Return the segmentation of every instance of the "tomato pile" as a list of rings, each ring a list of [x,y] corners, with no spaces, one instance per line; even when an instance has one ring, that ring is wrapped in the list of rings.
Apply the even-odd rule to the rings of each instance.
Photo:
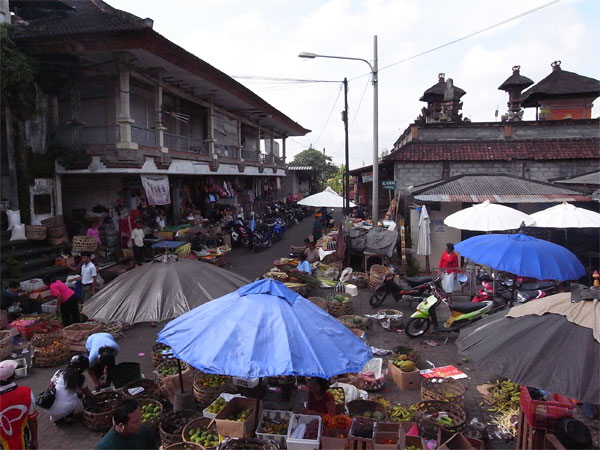
[[[348,416],[342,415],[337,415],[333,416],[329,415],[324,415],[323,418],[324,427],[326,428],[335,429],[346,430],[350,428],[352,423],[352,419]]]

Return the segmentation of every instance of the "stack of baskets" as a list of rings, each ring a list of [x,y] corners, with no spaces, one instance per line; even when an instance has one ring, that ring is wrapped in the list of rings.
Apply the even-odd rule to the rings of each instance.
[[[105,432],[111,428],[114,411],[116,407],[121,401],[121,394],[113,391],[111,392],[104,392],[94,395],[92,404],[84,405],[84,425],[92,431],[101,432]]]
[[[332,298],[328,299],[327,304],[327,309],[330,314],[335,317],[340,317],[340,316],[352,314],[352,297],[350,294],[342,293],[337,293],[336,296],[341,295],[345,297],[348,301],[344,303],[340,303],[331,299]]]
[[[152,362],[154,367],[156,367],[163,362],[173,359],[173,353],[171,349],[167,345],[156,342],[152,347]]]
[[[73,236],[72,243],[72,250],[75,252],[81,252],[86,251],[91,252],[95,252],[98,245],[98,241],[96,237],[90,236]]]
[[[47,229],[45,225],[25,225],[25,235],[28,240],[46,240]]]
[[[70,351],[65,339],[61,334],[55,333],[53,334],[35,334],[32,338],[31,342],[34,365],[38,367],[52,367],[60,364],[64,362],[68,359]]]
[[[385,276],[390,270],[390,269],[382,265],[375,264],[370,267],[369,282],[369,289],[373,290],[380,284],[382,283]]]
[[[418,408],[416,416],[416,422],[422,437],[426,439],[437,439],[438,433],[441,428],[451,433],[455,433],[464,429],[466,422],[466,413],[461,407],[453,403],[438,401],[423,401],[418,404]],[[438,419],[442,415],[447,416],[452,421],[452,425],[442,425]]]
[[[42,224],[47,227],[47,239],[51,245],[57,245],[62,244],[68,242],[66,225],[65,224],[63,215],[57,215],[42,221]]]
[[[440,378],[434,377],[432,378],[427,378],[422,380],[421,387],[421,399],[424,401],[440,401],[451,402],[459,406],[464,405],[464,399],[465,387],[460,381],[449,378]]]
[[[308,300],[326,311],[328,310],[328,304],[327,300],[321,297],[308,297]]]
[[[205,407],[211,404],[222,393],[227,391],[230,386],[231,378],[224,376],[207,374],[199,371],[194,377],[193,388],[193,394],[196,401],[200,406]]]
[[[162,445],[165,447],[169,445],[181,442],[183,429],[189,422],[201,416],[200,412],[192,410],[180,410],[162,416],[159,426],[159,432]]]

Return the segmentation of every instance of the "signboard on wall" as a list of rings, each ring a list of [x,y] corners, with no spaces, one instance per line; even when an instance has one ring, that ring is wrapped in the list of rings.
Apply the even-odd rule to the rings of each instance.
[[[381,183],[382,189],[393,190],[397,189],[396,188],[396,181],[394,180],[383,180],[385,181],[381,181]]]
[[[443,219],[439,219],[435,220],[431,220],[431,227],[433,232],[445,232],[446,230]]]
[[[372,182],[373,180],[373,173],[371,172],[367,172],[369,173],[363,173],[362,176],[362,182],[365,183]]]
[[[165,205],[171,203],[168,175],[161,176],[141,175],[141,179],[146,195],[148,204],[152,206],[157,205]]]

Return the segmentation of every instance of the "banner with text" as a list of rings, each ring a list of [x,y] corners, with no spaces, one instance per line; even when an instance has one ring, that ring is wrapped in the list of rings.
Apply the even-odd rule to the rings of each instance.
[[[144,188],[149,206],[171,204],[169,182],[168,176],[153,176],[141,175],[141,180]]]

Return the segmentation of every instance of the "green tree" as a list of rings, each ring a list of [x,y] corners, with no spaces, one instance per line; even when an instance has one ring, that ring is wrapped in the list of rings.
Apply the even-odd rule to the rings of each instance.
[[[338,193],[338,194],[343,195],[344,177],[345,169],[345,165],[342,165],[337,168],[335,175],[327,180],[327,185],[332,189]]]
[[[335,175],[338,169],[338,167],[332,162],[332,158],[324,154],[325,153],[316,149],[311,147],[297,154],[290,165],[309,166],[313,168],[314,179],[317,189],[322,189],[326,184],[327,180]]]

